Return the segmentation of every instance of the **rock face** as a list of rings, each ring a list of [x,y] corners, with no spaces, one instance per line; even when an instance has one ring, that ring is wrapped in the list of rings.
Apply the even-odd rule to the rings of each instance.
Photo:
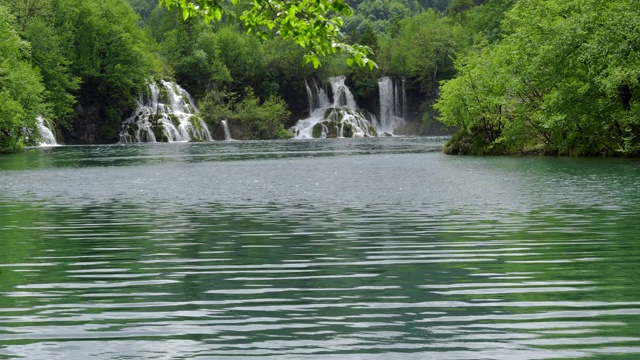
[[[132,115],[123,122],[120,133],[120,142],[126,143],[139,142],[212,141],[212,137],[204,121],[200,118],[198,110],[189,94],[177,84],[161,80],[160,84],[150,83],[146,94],[141,95],[138,101],[138,106]]]
[[[69,130],[65,129],[61,129],[64,139],[64,144],[95,144],[103,142],[116,142],[99,138],[99,130],[101,127],[102,120],[106,115],[99,103],[85,103],[79,102],[75,107],[76,118],[73,123],[73,127]]]

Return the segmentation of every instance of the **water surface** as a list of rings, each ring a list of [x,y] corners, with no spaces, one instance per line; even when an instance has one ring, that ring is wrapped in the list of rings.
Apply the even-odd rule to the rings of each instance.
[[[438,153],[442,140],[425,138],[382,138],[268,142],[230,142],[36,148],[0,159],[0,358],[57,359],[168,359],[221,358],[332,359],[640,359],[640,163],[636,160],[496,157],[452,157]]]

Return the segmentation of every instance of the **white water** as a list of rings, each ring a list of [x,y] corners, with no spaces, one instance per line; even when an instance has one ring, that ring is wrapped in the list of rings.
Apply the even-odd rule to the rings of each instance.
[[[328,108],[332,106],[332,105],[326,92],[323,88],[318,86],[315,79],[311,79],[311,85],[309,85],[309,82],[305,82],[308,98],[310,113],[310,117],[314,115],[314,112],[319,113],[324,111],[318,111]]]
[[[329,79],[330,84],[332,89],[333,99],[333,108],[344,107],[354,110],[359,110],[354,97],[349,88],[345,84],[346,76],[339,76],[337,77],[333,77]]]
[[[379,89],[380,111],[380,119],[374,124],[379,134],[387,133],[389,134],[393,134],[396,128],[401,125],[404,124],[406,115],[406,94],[404,90],[404,80],[400,82],[390,77],[383,77],[378,80]]]
[[[162,80],[161,84],[166,96],[162,96],[161,88],[155,83],[148,84],[150,94],[146,99],[141,95],[138,101],[138,106],[132,116],[123,122],[120,135],[120,142],[128,143],[135,142],[154,142],[163,141],[174,142],[178,141],[185,142],[194,140],[205,141],[212,141],[212,137],[206,125],[198,115],[198,110],[188,92],[175,83]],[[159,127],[164,138],[157,139],[153,131],[154,127]]]
[[[330,131],[329,126],[336,126],[336,132],[338,137],[344,137],[346,124],[351,127],[353,137],[373,136],[369,129],[372,124],[369,119],[375,121],[375,116],[359,109],[352,93],[345,83],[346,76],[337,76],[329,79],[333,100],[330,99],[325,89],[320,86],[313,80],[306,82],[306,86],[309,106],[309,117],[305,119],[301,119],[290,129],[294,134],[296,138],[312,138],[313,127],[318,123],[322,123],[323,130],[321,137],[325,137]],[[333,121],[334,125],[328,125],[326,121]]]
[[[221,123],[221,124],[223,128],[225,139],[226,141],[233,140],[230,133],[228,126],[228,124],[226,120],[222,120]]]
[[[43,117],[38,115],[37,120],[37,125],[40,136],[40,141],[39,146],[56,146],[58,145],[54,135],[50,128],[47,125]]]

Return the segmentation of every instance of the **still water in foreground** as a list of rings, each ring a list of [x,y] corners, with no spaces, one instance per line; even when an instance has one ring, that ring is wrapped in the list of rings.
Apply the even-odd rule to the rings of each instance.
[[[634,160],[494,157],[451,157],[438,153],[441,140],[421,138],[143,145],[38,148],[0,159],[0,358],[57,359],[197,359],[220,358],[305,359],[640,359],[640,162]]]

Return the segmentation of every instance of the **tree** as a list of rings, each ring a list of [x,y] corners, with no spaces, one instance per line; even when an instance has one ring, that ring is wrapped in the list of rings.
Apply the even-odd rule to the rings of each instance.
[[[345,0],[256,0],[251,2],[239,17],[248,32],[255,32],[260,38],[266,38],[269,31],[276,31],[284,39],[292,40],[301,47],[308,49],[308,53],[304,57],[305,61],[311,63],[317,68],[320,64],[319,57],[340,52],[349,54],[348,64],[353,65],[375,67],[375,63],[368,58],[370,51],[368,47],[356,44],[349,45],[340,41],[340,28],[343,24],[343,20],[337,15],[351,16],[354,12]],[[159,0],[160,4],[170,9],[176,7],[181,8],[184,19],[194,16],[201,16],[208,22],[212,20],[220,21],[223,15],[235,18],[238,0]]]
[[[640,55],[640,13],[635,0],[597,1],[565,0],[532,0],[517,2],[507,14],[502,26],[503,39],[495,44],[457,64],[458,76],[443,85],[441,98],[437,105],[442,114],[442,121],[460,128],[460,134],[468,134],[470,138],[484,140],[479,152],[497,148],[501,152],[532,151],[558,154],[581,155],[624,155],[640,153]]]
[[[78,103],[73,131],[69,136],[69,142],[90,143],[116,142],[122,119],[128,115],[149,78],[159,67],[153,54],[150,38],[136,25],[139,18],[126,0],[103,0],[98,2],[77,0],[52,0],[53,8],[54,22],[61,43],[65,44],[64,53],[70,62],[68,66],[72,74],[80,79],[80,87],[78,91]]]
[[[285,129],[284,125],[290,114],[284,101],[279,96],[271,96],[262,102],[256,97],[252,88],[246,87],[241,101],[235,93],[228,94],[223,98],[217,98],[219,94],[209,93],[201,103],[203,118],[210,124],[216,126],[223,120],[228,120],[231,127],[238,130],[238,134],[234,134],[234,139],[271,139],[288,138],[292,136],[291,132]]]
[[[68,128],[74,115],[73,107],[76,103],[75,94],[79,87],[80,78],[72,75],[69,68],[70,62],[63,54],[63,48],[56,31],[41,19],[34,19],[25,25],[25,38],[30,42],[32,50],[32,64],[40,69],[43,79],[43,83],[46,89],[43,94],[43,99],[46,105],[44,115],[56,125]]]
[[[10,24],[12,17],[5,7],[0,5],[0,153],[19,150],[24,144],[33,145],[37,136],[35,135],[36,118],[42,109],[42,94],[44,90],[40,73],[29,64],[30,47],[28,43],[21,40],[14,28]]]

